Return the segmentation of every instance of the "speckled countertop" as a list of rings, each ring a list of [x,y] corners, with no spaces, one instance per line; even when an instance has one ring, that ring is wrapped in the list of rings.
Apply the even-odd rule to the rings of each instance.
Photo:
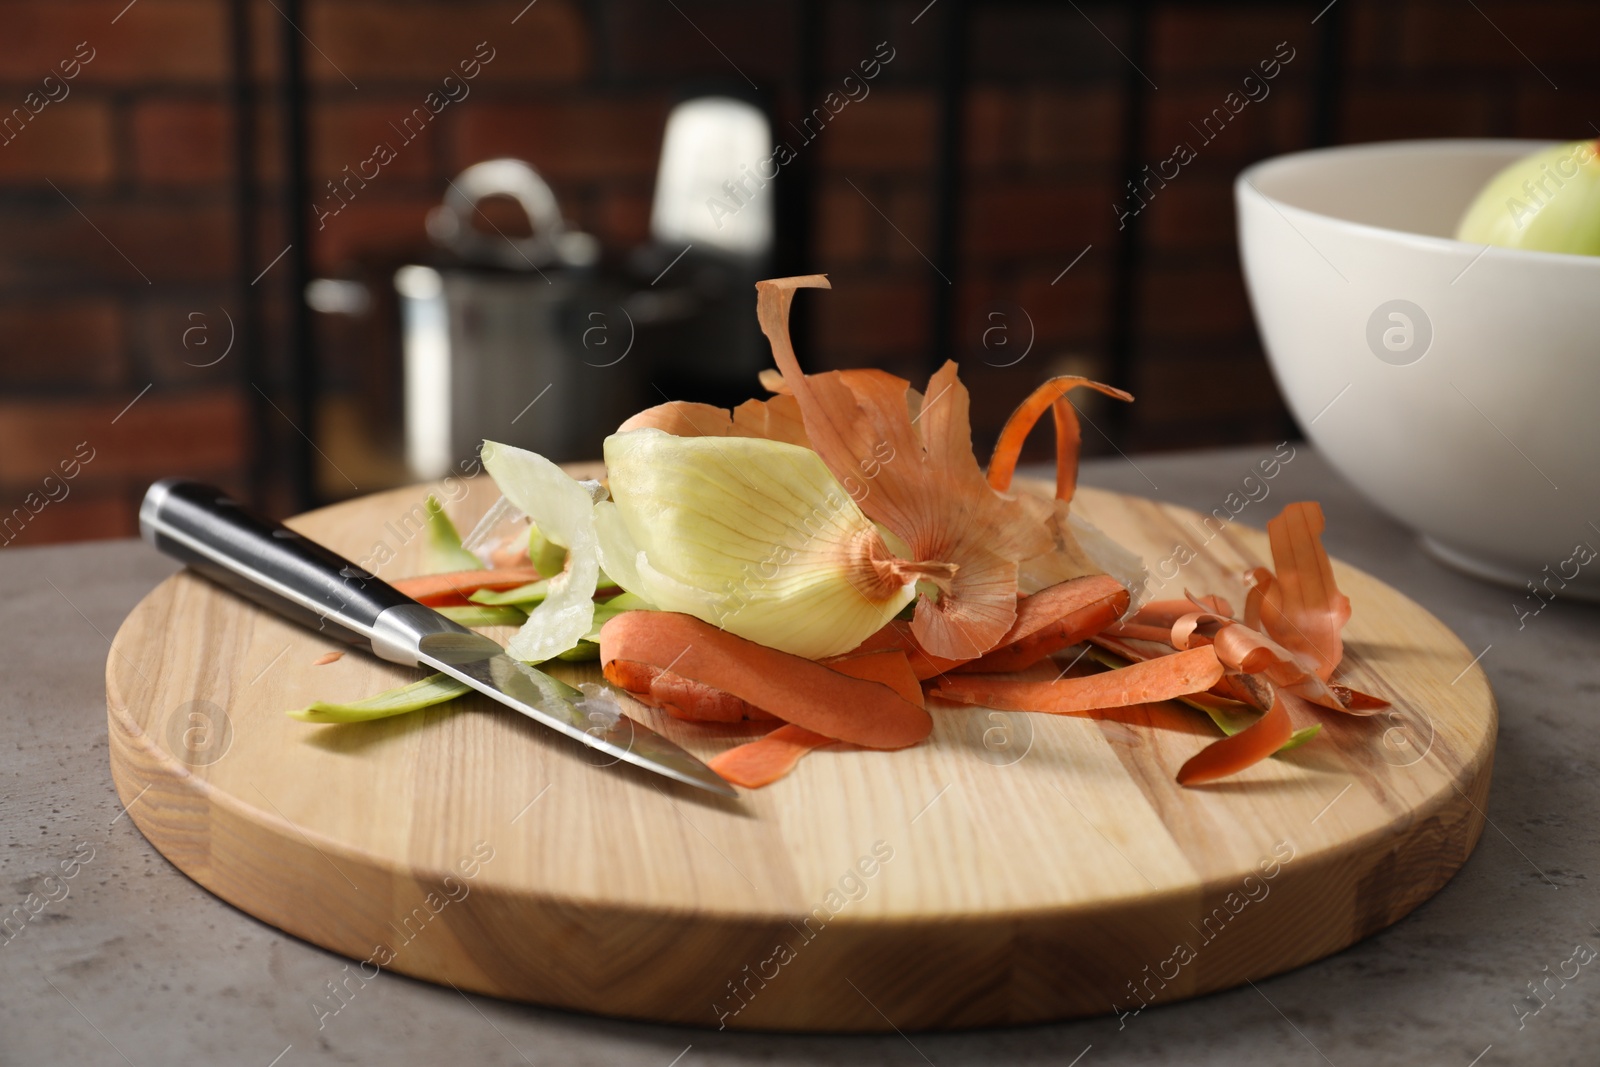
[[[472,997],[392,974],[370,983],[335,1016],[320,1018],[311,1001],[345,961],[255,921],[199,889],[151,848],[123,813],[109,779],[103,677],[109,638],[138,599],[174,568],[135,541],[0,552],[0,921],[22,913],[0,937],[0,1064],[238,1064],[255,1067],[307,1064],[584,1064],[659,1067],[746,1063],[1025,1064],[1411,1065],[1592,1064],[1600,1035],[1600,907],[1590,876],[1600,866],[1600,608],[1557,600],[1518,630],[1517,593],[1460,577],[1425,556],[1406,532],[1374,511],[1304,445],[1273,487],[1280,499],[1319,498],[1329,515],[1327,541],[1334,554],[1380,577],[1428,607],[1478,651],[1499,700],[1501,730],[1486,829],[1474,856],[1440,894],[1391,929],[1325,960],[1264,982],[1129,1017],[980,1032],[849,1037],[743,1034],[618,1022]],[[1084,482],[1210,510],[1270,448],[1095,461],[1085,465]]]

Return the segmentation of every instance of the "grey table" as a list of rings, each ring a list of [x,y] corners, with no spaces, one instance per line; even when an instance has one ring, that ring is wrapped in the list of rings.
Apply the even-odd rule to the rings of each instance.
[[[1473,858],[1441,893],[1394,927],[1338,955],[1277,978],[1132,1017],[979,1032],[854,1037],[746,1034],[618,1022],[496,1001],[385,974],[364,987],[320,1028],[312,1002],[345,962],[243,915],[192,884],[148,845],[123,811],[109,781],[103,679],[108,640],[133,604],[174,568],[134,541],[0,552],[0,920],[32,895],[47,904],[8,940],[0,932],[0,1063],[7,1064],[370,1064],[608,1064],[659,1067],[741,1063],[1039,1064],[1443,1064],[1593,1064],[1600,1031],[1600,959],[1582,964],[1600,944],[1600,900],[1588,873],[1600,873],[1599,609],[1558,600],[1518,630],[1515,593],[1458,576],[1425,556],[1406,532],[1375,512],[1304,445],[1252,519],[1263,522],[1273,501],[1318,498],[1328,511],[1330,550],[1406,592],[1445,620],[1481,657],[1500,702],[1501,728],[1487,827]],[[1086,463],[1085,482],[1211,510],[1271,448]]]

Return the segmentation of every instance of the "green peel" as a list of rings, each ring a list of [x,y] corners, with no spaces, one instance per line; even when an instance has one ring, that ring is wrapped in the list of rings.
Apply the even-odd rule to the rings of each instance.
[[[459,533],[436,497],[430,495],[425,502],[427,517],[427,536],[424,573],[446,573],[464,570],[482,569],[485,565],[477,556],[463,547]]]
[[[549,577],[506,590],[479,589],[469,595],[469,599],[476,603],[486,605],[525,605],[532,606],[542,603],[548,596],[551,583]]]
[[[300,721],[323,724],[367,722],[416,711],[448,701],[471,691],[466,684],[443,674],[434,674],[419,681],[366,698],[345,704],[317,702],[300,709],[288,711],[287,715]]]
[[[528,551],[531,566],[540,574],[548,577],[561,573],[565,566],[567,551],[565,547],[547,538],[537,525],[530,525]]]
[[[528,614],[519,607],[512,605],[474,605],[472,606],[448,606],[434,609],[439,613],[459,624],[470,627],[505,626],[522,626]]]
[[[584,639],[590,642],[598,642],[601,629],[604,623],[616,616],[628,611],[641,610],[654,610],[653,606],[636,594],[624,593],[596,603],[593,626]]]

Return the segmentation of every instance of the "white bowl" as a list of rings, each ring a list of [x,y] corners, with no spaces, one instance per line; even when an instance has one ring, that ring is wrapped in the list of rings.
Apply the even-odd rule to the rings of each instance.
[[[1418,531],[1432,554],[1455,567],[1525,590],[1512,609],[1531,612],[1554,595],[1600,597],[1600,257],[1522,251],[1458,242],[1450,234],[1481,186],[1500,168],[1546,142],[1498,140],[1430,140],[1319,149],[1271,159],[1244,170],[1235,183],[1241,256],[1254,314],[1280,388],[1306,434],[1339,471],[1390,515]]]

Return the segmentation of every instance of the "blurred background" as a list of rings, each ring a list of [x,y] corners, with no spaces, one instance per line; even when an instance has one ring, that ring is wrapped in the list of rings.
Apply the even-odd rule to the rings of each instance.
[[[761,393],[754,374],[767,363],[749,286],[758,276],[827,272],[835,291],[800,297],[794,333],[808,369],[875,365],[920,381],[946,357],[962,362],[980,455],[1024,392],[1052,373],[1085,373],[1128,387],[1136,405],[1087,407],[1086,452],[1164,450],[1295,437],[1254,334],[1235,250],[1231,180],[1248,162],[1309,146],[1407,137],[1500,136],[1572,139],[1600,132],[1600,98],[1579,79],[1592,65],[1600,8],[1553,0],[1314,0],[1306,3],[732,2],[721,0],[7,0],[0,30],[0,520],[15,517],[0,542],[23,545],[133,534],[143,487],[172,473],[210,478],[279,514],[455,470],[481,436],[525,443],[563,461],[598,456],[599,442],[629,411],[670,398],[730,402]]]

